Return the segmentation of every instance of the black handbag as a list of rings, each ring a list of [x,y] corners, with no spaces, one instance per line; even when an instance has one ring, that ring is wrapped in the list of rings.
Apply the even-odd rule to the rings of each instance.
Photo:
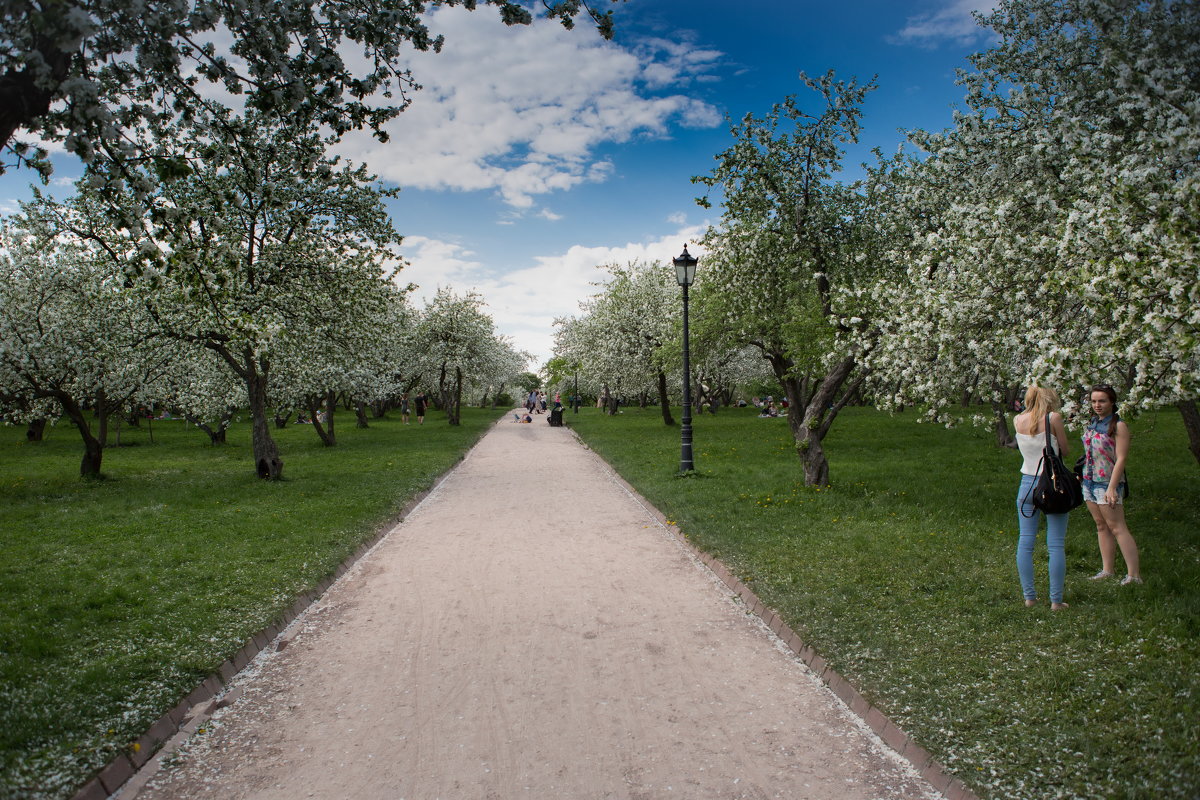
[[[1048,413],[1044,420],[1045,434],[1045,443],[1041,460],[1039,462],[1039,476],[1026,494],[1025,500],[1030,501],[1034,508],[1048,514],[1059,514],[1066,513],[1083,504],[1082,486],[1073,472],[1068,469],[1057,452],[1053,448],[1050,429],[1050,418]],[[1032,517],[1033,513],[1025,516]]]

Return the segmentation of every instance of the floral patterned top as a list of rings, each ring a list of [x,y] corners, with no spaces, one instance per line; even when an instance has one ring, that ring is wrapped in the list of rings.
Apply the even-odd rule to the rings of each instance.
[[[1092,419],[1088,424],[1082,436],[1085,462],[1083,472],[1083,479],[1097,483],[1109,483],[1116,460],[1116,441],[1114,436],[1107,433],[1113,415],[1100,419]]]

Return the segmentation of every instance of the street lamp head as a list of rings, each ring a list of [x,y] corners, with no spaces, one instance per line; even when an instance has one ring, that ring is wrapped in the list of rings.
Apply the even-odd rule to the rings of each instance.
[[[682,254],[673,259],[679,285],[684,286],[690,286],[694,282],[698,259],[690,255],[685,244]]]

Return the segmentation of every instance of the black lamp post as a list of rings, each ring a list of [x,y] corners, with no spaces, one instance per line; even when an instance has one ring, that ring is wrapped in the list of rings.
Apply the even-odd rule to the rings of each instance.
[[[578,378],[577,371],[577,367],[574,376],[574,390],[572,400],[573,412],[577,414],[579,410]]]
[[[694,464],[692,439],[689,346],[688,310],[689,287],[694,281],[698,259],[690,255],[685,244],[682,254],[672,260],[676,270],[677,281],[683,290],[683,406],[681,430],[681,452],[680,473],[686,473],[695,469]]]

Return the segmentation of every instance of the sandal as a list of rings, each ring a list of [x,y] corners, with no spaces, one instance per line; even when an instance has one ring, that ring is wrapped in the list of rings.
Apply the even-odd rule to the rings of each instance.
[[[1102,570],[1097,573],[1089,578],[1089,580],[1096,581],[1103,580],[1109,578],[1114,577],[1114,573],[1109,571]]]
[[[1135,577],[1131,575],[1126,575],[1120,582],[1120,586],[1124,586],[1132,584],[1142,584],[1143,582],[1140,577]]]

